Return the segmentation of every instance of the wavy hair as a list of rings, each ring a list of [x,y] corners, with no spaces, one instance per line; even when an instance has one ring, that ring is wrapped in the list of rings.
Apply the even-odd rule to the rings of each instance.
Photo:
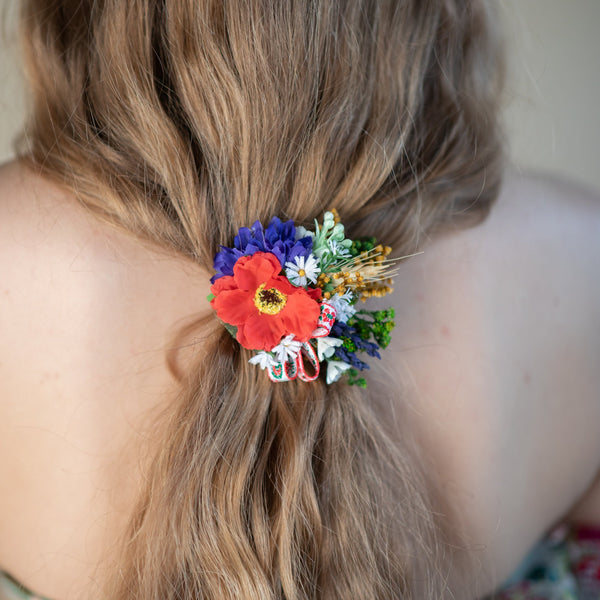
[[[502,151],[496,115],[503,68],[487,5],[472,0],[24,0],[21,23],[32,104],[20,156],[48,176],[73,190],[80,202],[104,220],[209,267],[220,244],[228,245],[239,227],[276,215],[305,224],[335,205],[352,237],[373,232],[403,255],[414,251],[436,230],[476,223],[486,216],[500,185]],[[388,436],[364,391],[340,384],[271,383],[262,371],[248,364],[249,356],[212,317],[196,324],[208,328],[205,353],[180,375],[180,392],[170,405],[145,490],[141,490],[113,577],[106,583],[105,598],[156,600],[187,598],[338,599],[438,598],[443,594],[447,527],[437,516],[430,483],[420,470],[417,448]]]

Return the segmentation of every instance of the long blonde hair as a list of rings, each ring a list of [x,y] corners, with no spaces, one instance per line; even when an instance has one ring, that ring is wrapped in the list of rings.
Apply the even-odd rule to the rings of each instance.
[[[275,215],[305,224],[335,205],[352,236],[374,233],[402,255],[414,251],[433,230],[476,222],[485,216],[499,189],[502,153],[496,120],[502,70],[487,7],[476,0],[341,0],[331,1],[216,0],[24,0],[22,30],[33,103],[21,155],[47,175],[74,190],[80,201],[100,218],[193,259],[209,270],[217,248],[230,243],[238,228]],[[328,386],[323,382],[274,384],[247,362],[249,355],[211,317],[205,353],[181,377],[181,391],[172,404],[148,479],[132,518],[117,569],[105,592],[110,599],[227,598],[361,598],[433,598],[442,596],[445,528],[436,516],[429,485],[409,444],[389,439],[363,391],[340,384]]]

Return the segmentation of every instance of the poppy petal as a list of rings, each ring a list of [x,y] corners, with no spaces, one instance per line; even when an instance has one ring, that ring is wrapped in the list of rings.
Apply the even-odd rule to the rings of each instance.
[[[234,266],[234,277],[239,288],[243,290],[254,292],[261,284],[275,276],[281,271],[281,265],[276,257],[272,253],[257,252],[250,256],[245,256],[239,259]]]
[[[316,301],[320,301],[322,297],[322,292],[321,288],[308,288],[306,291],[309,296],[314,300]]]
[[[237,289],[237,285],[233,276],[223,276],[217,279],[216,279],[210,289],[211,293],[216,296],[223,291]]]
[[[238,328],[237,337],[238,342],[244,347],[249,349],[269,351],[278,344],[287,332],[283,322],[278,315],[273,315],[257,314],[249,318]]]
[[[298,293],[303,293],[304,292],[303,288],[299,288],[291,284],[291,283],[286,276],[278,276],[273,277],[265,282],[265,288],[269,288],[274,287],[283,293],[287,296]]]
[[[317,324],[320,313],[320,305],[314,300],[303,290],[288,296],[287,301],[285,306],[279,314],[284,324],[286,333],[292,333],[301,341],[308,341]]]
[[[211,304],[216,311],[219,319],[229,324],[237,326],[245,322],[249,316],[258,312],[253,302],[253,298],[248,292],[237,289],[232,290],[226,290],[219,293],[216,297],[212,299]]]

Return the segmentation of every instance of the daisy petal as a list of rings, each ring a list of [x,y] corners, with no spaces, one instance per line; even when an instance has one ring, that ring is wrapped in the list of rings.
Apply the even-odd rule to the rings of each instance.
[[[300,351],[302,346],[301,342],[295,340],[293,334],[287,336],[277,345],[270,351],[275,353],[278,362],[283,363],[290,359],[295,359]]]
[[[248,362],[255,365],[259,365],[261,369],[269,368],[277,363],[272,356],[268,352],[261,351],[254,356],[250,358]]]

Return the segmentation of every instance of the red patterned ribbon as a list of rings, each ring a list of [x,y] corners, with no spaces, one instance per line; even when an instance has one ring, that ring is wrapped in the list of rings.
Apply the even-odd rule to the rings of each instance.
[[[295,358],[284,363],[278,363],[268,368],[268,374],[270,379],[275,382],[290,381],[299,378],[303,381],[313,381],[318,377],[320,370],[320,364],[314,348],[309,342],[304,342]],[[334,323],[337,312],[335,308],[326,301],[321,304],[321,312],[317,323],[317,327],[313,333],[311,339],[325,337],[329,334]],[[312,367],[311,372],[306,371],[305,358]]]

